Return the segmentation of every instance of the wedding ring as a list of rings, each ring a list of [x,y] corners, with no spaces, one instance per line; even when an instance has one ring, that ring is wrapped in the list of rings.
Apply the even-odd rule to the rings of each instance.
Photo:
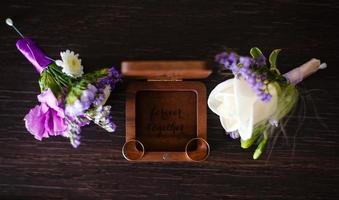
[[[206,160],[208,157],[210,153],[210,147],[208,143],[205,139],[201,138],[194,138],[190,140],[187,143],[185,147],[185,151],[186,155],[190,160],[195,161],[197,162]]]
[[[125,143],[122,148],[122,154],[126,160],[131,161],[135,161],[140,159],[144,156],[145,150],[144,146],[139,140],[135,140],[133,139],[126,142]]]

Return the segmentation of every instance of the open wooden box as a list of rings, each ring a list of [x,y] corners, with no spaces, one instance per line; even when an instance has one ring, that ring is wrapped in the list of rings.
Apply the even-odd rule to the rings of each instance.
[[[132,78],[133,80],[128,87],[126,95],[126,142],[136,140],[141,142],[143,147],[144,152],[138,161],[191,161],[187,155],[187,144],[193,138],[201,138],[207,141],[206,102],[206,89],[203,83],[195,81],[184,81],[188,79],[203,79],[210,75],[211,71],[207,68],[207,64],[202,61],[127,61],[122,63],[122,74],[126,77]],[[198,148],[197,144],[188,150],[193,152]],[[141,150],[135,144],[134,150]],[[127,149],[127,154],[132,153]],[[197,150],[194,154],[200,154]]]

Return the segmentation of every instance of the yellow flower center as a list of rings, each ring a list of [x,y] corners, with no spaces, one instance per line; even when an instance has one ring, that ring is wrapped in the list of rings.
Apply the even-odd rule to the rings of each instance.
[[[68,63],[69,63],[69,65],[72,71],[78,71],[80,68],[80,66],[78,62],[75,58],[71,58]]]

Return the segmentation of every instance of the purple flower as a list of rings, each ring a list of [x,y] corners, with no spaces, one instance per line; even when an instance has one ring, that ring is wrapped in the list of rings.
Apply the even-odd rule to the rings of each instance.
[[[226,52],[222,52],[218,54],[215,56],[215,62],[220,63],[218,64],[223,64],[227,61],[228,57],[228,54]]]
[[[38,95],[38,99],[41,104],[36,106],[26,115],[24,119],[26,128],[37,140],[42,140],[42,138],[47,138],[50,136],[55,136],[60,135],[65,136],[67,135],[66,130],[67,130],[67,126],[65,122],[65,116],[63,108],[61,108],[58,101],[50,89],[47,90]]]
[[[81,96],[80,99],[81,103],[83,106],[84,110],[86,110],[90,107],[92,103],[95,98],[96,92],[98,91],[96,87],[90,84],[88,84],[87,89],[83,91]]]
[[[121,77],[120,73],[113,67],[110,67],[109,70],[109,76],[115,78],[116,79],[120,79]]]
[[[252,87],[255,83],[256,85],[256,81],[255,77],[251,76],[250,75],[247,79],[247,81]]]
[[[254,65],[261,66],[266,65],[266,59],[263,55],[255,59],[249,58],[251,57],[242,56],[238,56],[233,52],[229,53],[223,52],[215,56],[215,61],[219,63],[224,65],[225,68],[231,70],[236,77],[238,78],[242,77],[247,81],[250,86],[262,101],[266,102],[270,101],[272,97],[269,93],[265,92],[264,88],[263,88],[265,84],[263,83],[266,81],[267,77],[266,73],[260,74],[257,73],[253,68]]]
[[[104,88],[108,85],[110,85],[112,90],[113,89],[114,89],[116,83],[120,81],[121,79],[119,72],[113,67],[112,67],[108,69],[108,75],[99,79],[98,78],[97,85],[96,83],[97,88]]]
[[[240,137],[238,136],[240,136],[238,131],[232,131],[234,132],[230,132],[226,133],[233,139],[236,139]]]
[[[256,85],[255,83],[254,88],[261,89],[263,88],[264,84],[265,83],[258,81],[260,82],[256,82]]]
[[[242,68],[249,68],[252,64],[252,59],[248,57],[240,57],[239,59],[239,63],[242,64]]]
[[[232,66],[236,65],[238,58],[238,56],[233,52],[232,52],[229,54],[225,52],[223,52],[215,56],[215,61],[220,64],[223,64],[225,68],[229,69],[231,66],[231,68],[236,69],[233,67]],[[234,71],[232,69],[230,70]]]
[[[69,104],[66,105],[65,111],[67,115],[71,117],[80,116],[84,115],[86,111],[94,106],[95,107],[104,104],[108,98],[112,89],[115,86],[116,82],[120,81],[120,75],[117,70],[113,67],[112,67],[108,69],[108,72],[106,76],[100,78],[91,84],[89,83],[86,88],[81,91],[81,95],[77,97],[75,98],[77,98],[73,103]]]
[[[110,95],[111,90],[111,86],[110,85],[106,85],[105,88],[99,88],[97,96],[93,102],[94,105],[97,106],[105,104]]]
[[[262,55],[260,56],[259,57],[255,59],[255,64],[258,66],[262,66],[266,65],[266,57]]]
[[[99,106],[106,98],[105,94],[104,94],[100,89],[96,99],[93,101],[93,103],[95,106]]]
[[[80,98],[74,101],[73,104],[67,104],[65,110],[65,111],[68,116],[73,116],[71,117],[83,115],[86,110],[89,109],[93,102],[95,98],[96,94],[98,90],[96,87],[91,84],[88,84],[86,89],[82,91]]]
[[[272,96],[272,95],[268,93],[264,93],[261,97],[261,100],[265,102],[267,102],[271,100]]]
[[[78,120],[70,120],[69,118],[67,119],[69,123],[68,130],[68,136],[70,140],[71,144],[74,148],[77,148],[80,144],[81,143],[80,141],[81,135],[80,137],[81,130],[81,126],[87,125],[89,123],[89,120],[86,120],[87,123],[83,123]]]
[[[238,56],[233,52],[231,52],[228,57],[229,62],[232,64],[232,63],[236,63],[238,59]]]
[[[234,74],[240,73],[239,72],[239,68],[235,62],[231,64],[230,69]]]

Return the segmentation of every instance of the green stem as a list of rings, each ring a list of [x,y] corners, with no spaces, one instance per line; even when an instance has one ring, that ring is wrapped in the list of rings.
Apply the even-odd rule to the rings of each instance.
[[[50,73],[50,76],[59,87],[59,88],[63,88],[62,87],[61,83],[57,80],[56,81],[56,77],[51,71],[47,70],[46,71],[49,75]]]
[[[258,146],[253,155],[253,159],[255,159],[255,160],[259,158],[263,152],[266,146],[268,140],[268,136],[267,129],[264,133],[264,137],[263,138],[260,142]]]
[[[61,76],[63,75],[61,75],[56,71],[54,70],[56,69],[50,68],[49,68],[48,72],[53,75],[53,77],[58,84],[59,82],[62,86],[66,87],[70,84]]]
[[[55,66],[50,66],[49,69],[50,72],[53,73],[53,74],[58,80],[60,82],[65,86],[67,86],[69,83],[69,81],[65,78],[63,73],[59,70],[54,67]]]
[[[258,126],[254,129],[253,134],[251,138],[247,140],[240,140],[241,144],[241,147],[245,149],[249,148],[258,138],[261,134],[266,128],[266,124],[262,124]]]

